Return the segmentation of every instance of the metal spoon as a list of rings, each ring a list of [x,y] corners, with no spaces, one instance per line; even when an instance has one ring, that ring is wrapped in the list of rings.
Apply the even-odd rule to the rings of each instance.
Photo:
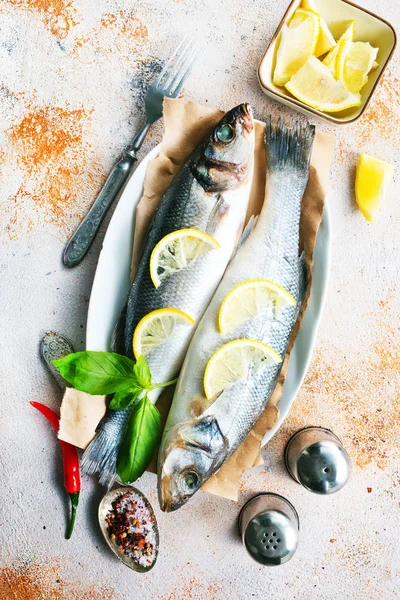
[[[53,360],[60,359],[69,354],[75,352],[71,343],[65,336],[53,331],[48,331],[41,340],[40,345],[40,354],[47,367],[54,378],[63,390],[66,386],[66,382],[52,363]]]
[[[147,572],[153,568],[157,559],[159,548],[159,529],[153,509],[150,503],[143,493],[133,486],[124,486],[114,488],[105,494],[99,505],[98,514],[99,522],[101,530],[108,545],[117,557],[127,566],[133,570],[142,573]],[[154,548],[154,557],[152,563],[148,566],[137,565],[132,559],[119,550],[119,542],[111,540],[108,531],[107,519],[106,518],[110,510],[112,510],[112,503],[119,497],[128,492],[133,492],[142,498],[146,507],[153,519],[153,524],[156,541]]]

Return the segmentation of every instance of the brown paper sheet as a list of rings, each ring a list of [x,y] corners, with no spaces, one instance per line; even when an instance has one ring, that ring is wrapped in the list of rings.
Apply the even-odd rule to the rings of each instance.
[[[143,196],[137,207],[131,274],[135,274],[142,244],[151,218],[169,184],[194,149],[212,130],[223,114],[220,110],[180,100],[165,100],[164,107],[164,124],[165,130],[159,155],[149,163],[146,174]],[[233,500],[237,499],[239,480],[244,471],[263,462],[260,454],[262,437],[276,424],[279,414],[278,407],[289,362],[289,355],[295,339],[301,325],[302,315],[307,305],[311,283],[311,279],[305,302],[291,339],[278,384],[264,412],[244,442],[215,476],[208,481],[202,489]],[[312,154],[309,180],[303,200],[300,230],[302,246],[305,252],[307,264],[310,274],[317,232],[322,218],[325,197],[329,189],[329,174],[333,145],[333,138],[317,131]],[[67,407],[64,398],[61,418],[63,438],[83,448],[88,444],[98,423],[100,411],[92,411],[92,404],[84,398],[84,406],[69,402]],[[263,123],[256,121],[255,169],[247,217],[260,212],[265,193],[265,151],[263,138],[265,127]],[[161,396],[157,404],[165,422],[172,397],[171,389]],[[155,473],[155,460],[148,468]],[[103,414],[105,409],[103,398]]]
[[[94,437],[97,425],[104,415],[106,410],[105,396],[93,396],[68,387],[65,392],[62,401],[60,415],[60,428],[58,434],[59,439],[70,443],[80,448],[84,449]]]

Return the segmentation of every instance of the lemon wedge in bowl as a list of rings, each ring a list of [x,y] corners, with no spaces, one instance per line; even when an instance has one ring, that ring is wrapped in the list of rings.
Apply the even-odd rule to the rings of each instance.
[[[150,275],[155,287],[158,288],[163,280],[179,270],[188,266],[194,261],[204,254],[212,250],[220,247],[218,241],[208,234],[196,229],[187,228],[172,232],[160,240],[153,250],[150,259]]]
[[[336,76],[336,62],[339,51],[341,47],[341,43],[345,40],[353,41],[355,26],[355,21],[351,21],[347,28],[341,36],[336,44],[329,52],[322,61],[324,65],[328,67],[334,77]]]
[[[276,59],[276,64],[273,76],[273,84],[279,86],[283,86],[298,70],[314,52],[318,40],[319,32],[319,16],[311,11],[298,18],[297,23],[292,21],[296,18],[296,11],[291,23],[282,27],[280,35],[280,39]]]
[[[182,325],[194,325],[195,321],[183,311],[173,308],[162,308],[151,312],[141,319],[135,329],[133,339],[133,350],[136,361],[140,355],[147,357],[159,346],[167,342],[173,335],[177,326]]]
[[[248,320],[256,317],[266,308],[268,304],[272,303],[276,312],[287,306],[293,306],[296,302],[292,295],[279,285],[269,280],[257,279],[259,280],[248,280],[234,287],[225,297],[221,305],[218,316],[218,326],[220,333],[224,334],[233,331],[240,325]]]
[[[368,82],[368,74],[372,68],[378,52],[378,48],[374,48],[367,42],[354,42],[347,40],[343,40],[340,45],[336,61],[336,77],[350,92],[355,93],[359,92],[363,86]]]
[[[394,170],[393,165],[364,153],[360,153],[356,171],[355,193],[357,203],[365,219],[372,223],[380,206],[381,201],[391,181]]]
[[[304,0],[302,3],[301,8],[295,11],[294,18],[299,11],[309,12],[313,12],[319,16],[320,25],[320,29],[318,38],[316,46],[314,51],[314,55],[318,57],[324,54],[330,50],[334,47],[336,43],[335,39],[330,31],[324,18],[320,15],[316,9],[312,0]],[[293,22],[293,18],[291,22]]]
[[[354,94],[350,92],[344,87],[340,81],[336,81],[332,74],[327,66],[314,56],[311,56],[305,64],[296,73],[285,86],[288,91],[296,98],[307,105],[324,112],[338,112],[348,108],[361,105],[361,99],[359,94]]]
[[[206,367],[204,375],[204,389],[207,400],[212,398],[236,382],[247,379],[250,374],[256,372],[263,366],[278,364],[282,362],[281,357],[268,345],[260,341],[247,339],[238,339],[227,343],[218,349],[209,360]]]

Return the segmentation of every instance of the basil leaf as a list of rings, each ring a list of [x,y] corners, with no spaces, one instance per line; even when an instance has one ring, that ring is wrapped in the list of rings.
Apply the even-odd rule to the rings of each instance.
[[[114,353],[87,351],[70,354],[59,360],[52,361],[60,373],[62,377],[76,389],[94,395],[105,395],[117,392],[128,392],[130,388],[137,386],[137,381],[134,371],[134,363],[127,357]]]
[[[161,436],[161,425],[160,414],[158,410],[150,401],[146,394],[133,409],[130,417],[124,437],[119,450],[117,461],[117,472],[120,478],[123,483],[131,483],[141,476],[150,462],[153,456]]]
[[[132,403],[134,399],[131,395],[125,393],[121,396],[114,395],[114,396],[110,402],[108,408],[111,410],[120,410],[128,408]]]
[[[149,367],[144,356],[140,355],[137,360],[134,366],[134,373],[137,379],[139,385],[146,389],[151,389],[151,372]]]
[[[135,387],[132,389],[130,389],[128,393],[124,391],[115,393],[108,407],[111,410],[119,410],[128,408],[140,395],[144,390],[140,387]]]

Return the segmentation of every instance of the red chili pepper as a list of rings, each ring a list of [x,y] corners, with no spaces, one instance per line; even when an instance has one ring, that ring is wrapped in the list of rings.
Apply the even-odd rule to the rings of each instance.
[[[64,476],[64,486],[70,497],[71,503],[71,516],[66,535],[69,540],[72,534],[75,522],[77,508],[79,500],[80,484],[80,477],[79,458],[75,446],[65,441],[59,440],[61,447],[63,456]],[[43,404],[38,402],[31,401],[30,404],[45,416],[57,432],[59,431],[59,417],[55,412]]]

